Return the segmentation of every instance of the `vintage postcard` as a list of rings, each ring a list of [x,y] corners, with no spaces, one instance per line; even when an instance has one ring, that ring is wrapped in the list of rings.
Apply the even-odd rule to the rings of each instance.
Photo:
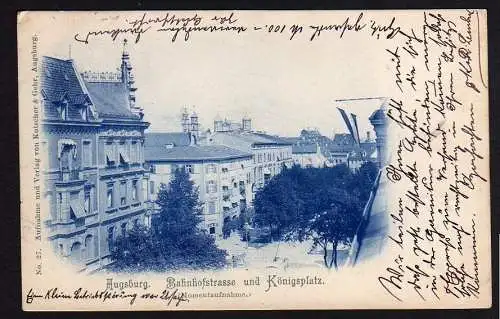
[[[18,17],[18,43],[22,256],[22,294],[24,310],[162,310],[481,308],[491,307],[490,204],[487,27],[487,10],[465,9],[459,10],[341,11],[196,11],[19,12]]]

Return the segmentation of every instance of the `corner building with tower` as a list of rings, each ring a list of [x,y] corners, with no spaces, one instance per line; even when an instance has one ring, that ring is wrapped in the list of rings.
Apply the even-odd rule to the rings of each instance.
[[[79,72],[73,60],[67,60],[50,57],[43,57],[41,75],[42,127],[44,135],[42,143],[42,154],[47,156],[44,167],[45,188],[44,193],[49,213],[45,222],[48,237],[57,255],[75,265],[81,271],[94,271],[102,268],[110,263],[110,244],[113,239],[124,234],[136,224],[149,224],[148,176],[144,169],[144,131],[149,125],[143,118],[143,110],[136,105],[134,80],[129,56],[124,46],[120,70],[113,72]]]

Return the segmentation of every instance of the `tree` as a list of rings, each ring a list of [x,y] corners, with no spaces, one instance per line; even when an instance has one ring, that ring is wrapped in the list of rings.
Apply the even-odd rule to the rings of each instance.
[[[225,265],[226,251],[217,248],[213,237],[200,228],[202,208],[198,198],[198,192],[193,183],[189,178],[189,174],[181,169],[174,171],[173,177],[169,185],[162,184],[156,202],[160,206],[159,215],[155,218],[153,227],[148,229],[141,228],[128,233],[127,237],[117,239],[114,243],[112,256],[115,262],[115,269],[120,270],[132,269],[137,270],[151,270],[160,271],[185,268],[194,269],[221,268]]]
[[[190,179],[188,173],[182,169],[177,169],[174,174],[173,178],[168,186],[162,185],[158,194],[157,204],[160,206],[160,214],[158,220],[158,233],[159,239],[163,248],[163,255],[169,257],[169,261],[174,261],[177,266],[182,266],[182,268],[213,268],[222,267],[225,263],[226,252],[218,248],[215,244],[215,239],[199,227],[202,220],[201,214],[202,210],[198,195],[198,191],[194,184]]]
[[[377,167],[371,163],[365,163],[355,174],[345,165],[339,165],[329,168],[303,168],[296,166],[286,170],[272,179],[265,187],[256,194],[255,201],[255,218],[257,225],[269,227],[276,238],[280,239],[301,241],[312,238],[314,248],[319,247],[323,248],[324,262],[327,268],[338,267],[337,254],[337,247],[342,244],[349,245],[361,220],[362,211],[368,199],[378,171]]]
[[[294,225],[299,214],[299,208],[300,202],[296,195],[295,186],[287,171],[272,179],[264,188],[258,191],[255,197],[255,222],[259,225],[269,227],[271,239],[280,239],[285,234],[289,227]]]
[[[111,257],[115,262],[111,264],[111,269],[117,271],[128,272],[148,270],[152,271],[157,270],[162,263],[162,258],[157,241],[150,229],[140,225],[137,225],[132,228],[125,237],[121,236],[116,239],[112,244]]]
[[[373,187],[379,171],[377,164],[373,162],[364,162],[355,175],[353,188],[359,190],[359,196],[361,201],[365,201],[368,200],[371,191]]]
[[[349,245],[355,234],[357,226],[361,220],[361,211],[355,199],[339,189],[335,200],[329,209],[316,213],[307,225],[306,238],[313,238],[313,249],[317,247],[321,247],[323,251],[323,258],[325,266],[330,269],[333,267],[338,268],[338,264],[337,260],[338,254],[338,247],[340,244]],[[328,261],[328,248],[330,245],[332,252]]]

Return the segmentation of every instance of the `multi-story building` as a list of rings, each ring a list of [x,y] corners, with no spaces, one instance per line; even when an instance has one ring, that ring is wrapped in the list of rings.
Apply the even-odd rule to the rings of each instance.
[[[336,134],[331,145],[329,147],[328,152],[329,161],[334,165],[346,164],[350,169],[355,170],[359,168],[364,163],[368,161],[377,161],[377,150],[375,141],[371,137],[369,131],[367,133],[366,139],[358,145],[349,133]]]
[[[49,237],[58,255],[89,271],[101,268],[109,263],[109,242],[118,236],[122,235],[136,223],[147,222],[146,206],[147,200],[147,179],[143,165],[144,131],[150,124],[143,120],[142,110],[135,105],[134,85],[128,53],[123,50],[121,70],[117,73],[109,72],[101,73],[89,72],[80,74],[72,60],[63,60],[45,56],[42,63],[41,88],[43,115],[42,127],[44,132],[43,151],[48,157],[44,166],[45,193],[50,213],[46,223]]]
[[[238,217],[242,209],[245,209],[252,199],[251,189],[252,181],[251,176],[252,154],[222,145],[197,145],[189,141],[189,137],[194,138],[192,135],[183,133],[147,133],[146,137],[145,150],[145,159],[150,172],[149,190],[152,200],[156,199],[161,184],[169,184],[176,169],[184,169],[189,173],[192,180],[198,188],[200,202],[203,204],[203,223],[202,227],[215,236],[222,236],[223,226]]]
[[[331,165],[327,158],[322,154],[320,146],[314,143],[297,143],[292,146],[292,157],[294,164],[307,168],[312,168],[310,167],[319,168],[329,166]]]
[[[255,193],[258,188],[263,187],[266,182],[282,171],[283,167],[290,167],[293,165],[292,152],[292,143],[278,137],[262,133],[246,132],[215,132],[209,135],[202,141],[207,145],[224,145],[228,147],[234,148],[244,152],[252,154],[252,193]]]

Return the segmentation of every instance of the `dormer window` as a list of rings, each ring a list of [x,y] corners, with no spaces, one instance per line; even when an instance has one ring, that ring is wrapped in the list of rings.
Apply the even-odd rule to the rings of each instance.
[[[85,106],[80,109],[80,114],[83,121],[87,121],[88,119],[88,111],[86,106]]]
[[[66,120],[67,118],[67,110],[68,106],[66,100],[64,103],[63,101],[59,107],[59,111],[60,119],[62,120]]]

